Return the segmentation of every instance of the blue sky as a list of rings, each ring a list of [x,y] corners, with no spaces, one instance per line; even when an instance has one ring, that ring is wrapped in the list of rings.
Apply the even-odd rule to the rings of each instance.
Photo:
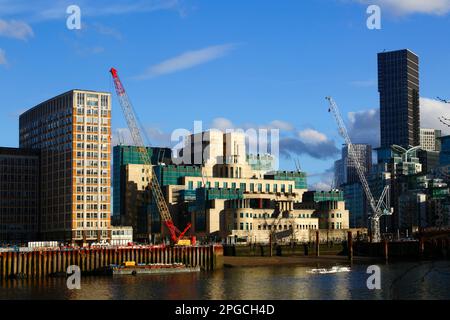
[[[448,112],[448,106],[433,100],[437,96],[450,97],[448,76],[450,68],[448,32],[450,28],[450,1],[444,0],[372,0],[369,4],[379,4],[382,10],[382,30],[369,30],[366,26],[368,0],[353,0],[211,1],[207,0],[109,1],[0,0],[0,82],[2,97],[0,104],[0,146],[18,146],[18,115],[27,109],[57,94],[76,88],[114,92],[108,69],[112,66],[117,68],[153,145],[166,144],[170,133],[177,128],[193,129],[193,121],[202,120],[205,126],[247,128],[271,127],[281,128],[283,154],[290,152],[294,158],[298,157],[304,170],[311,174],[310,182],[319,188],[330,183],[330,175],[327,171],[338,157],[342,139],[338,136],[335,122],[327,110],[325,95],[333,95],[346,119],[354,141],[378,144],[378,105],[376,53],[381,51],[409,48],[420,56],[421,68],[422,126],[439,127],[437,117]],[[79,5],[82,15],[81,31],[68,30],[66,26],[66,7],[71,4]],[[114,97],[113,126],[115,130],[126,126],[116,99]],[[283,156],[280,167],[293,170],[294,161]]]

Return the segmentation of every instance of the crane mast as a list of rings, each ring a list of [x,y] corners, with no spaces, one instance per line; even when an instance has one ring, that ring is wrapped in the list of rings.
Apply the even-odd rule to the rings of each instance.
[[[378,202],[375,201],[366,178],[363,168],[353,147],[353,145],[338,107],[334,100],[330,97],[326,97],[329,103],[329,110],[333,115],[337,123],[340,135],[344,138],[348,151],[348,153],[355,166],[357,173],[370,207],[371,214],[369,216],[371,222],[372,242],[381,242],[380,221],[380,217],[384,215],[390,215],[391,211],[387,209],[389,206],[389,185],[385,186]]]
[[[133,142],[136,147],[141,160],[145,166],[149,166],[152,170],[145,170],[146,176],[149,182],[149,186],[162,220],[168,229],[170,233],[172,241],[177,244],[191,227],[190,222],[182,232],[175,226],[163,194],[152,165],[149,155],[145,146],[141,131],[139,127],[137,118],[132,105],[124,87],[119,77],[116,69],[112,68],[110,72],[113,78],[114,83],[117,95],[131,135]]]

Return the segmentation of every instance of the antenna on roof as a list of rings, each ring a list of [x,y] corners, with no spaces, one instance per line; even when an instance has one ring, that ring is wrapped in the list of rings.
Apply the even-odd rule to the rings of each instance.
[[[121,129],[117,129],[118,142],[121,147],[124,143],[124,140],[123,135]]]
[[[300,172],[301,170],[301,166],[300,162],[298,158],[295,158],[294,161],[294,165],[295,163],[296,170]]]
[[[450,101],[448,100],[443,99],[439,97],[437,97],[438,100],[444,103],[450,104]]]
[[[448,127],[450,127],[450,119],[443,116],[439,117],[438,116],[438,120],[443,124]],[[439,97],[437,97],[437,101],[438,100],[443,103],[450,104],[450,101],[448,100],[443,99]]]

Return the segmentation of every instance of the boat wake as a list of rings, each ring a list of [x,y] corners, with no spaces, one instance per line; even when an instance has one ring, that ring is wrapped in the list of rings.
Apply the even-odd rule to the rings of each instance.
[[[340,273],[349,272],[351,271],[350,267],[345,267],[335,266],[329,269],[323,268],[312,269],[307,271],[307,273],[314,274],[329,274]]]

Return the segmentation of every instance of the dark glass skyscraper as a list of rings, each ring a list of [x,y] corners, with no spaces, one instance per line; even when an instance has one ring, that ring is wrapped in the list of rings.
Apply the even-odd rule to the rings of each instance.
[[[389,148],[391,145],[396,144],[407,148],[411,146],[416,146],[420,145],[420,122],[419,99],[419,60],[418,56],[406,49],[397,51],[378,53],[378,82],[380,99],[381,148]]]

